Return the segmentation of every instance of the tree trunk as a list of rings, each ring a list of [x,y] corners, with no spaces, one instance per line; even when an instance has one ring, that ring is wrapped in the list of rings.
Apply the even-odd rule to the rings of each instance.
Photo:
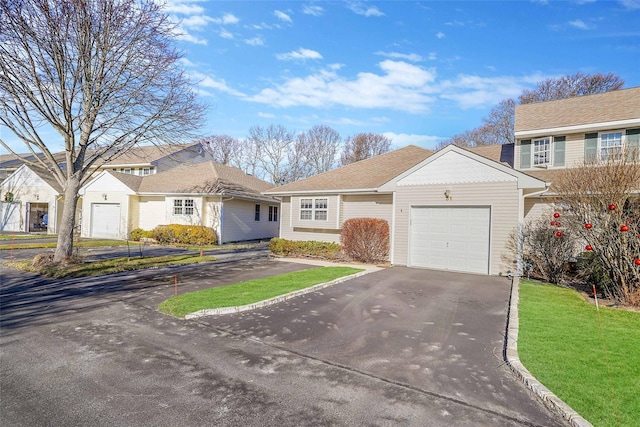
[[[65,191],[62,215],[58,231],[58,240],[54,256],[54,262],[61,262],[72,255],[76,214],[76,208],[78,200],[78,192],[80,188],[80,180],[74,176],[69,179],[67,183],[67,187]]]

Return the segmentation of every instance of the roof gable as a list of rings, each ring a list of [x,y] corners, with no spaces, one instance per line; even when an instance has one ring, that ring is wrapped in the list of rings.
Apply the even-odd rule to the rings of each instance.
[[[454,145],[449,145],[431,156],[385,185],[383,189],[389,191],[394,191],[398,185],[404,185],[452,184],[466,182],[474,182],[517,181],[518,188],[537,189],[542,189],[546,187],[545,182],[495,161]],[[414,177],[410,178],[414,173],[418,173]],[[464,168],[470,168],[469,173]]]
[[[128,174],[109,171],[103,171],[97,176],[82,187],[81,194],[85,194],[87,191],[94,192],[121,192],[127,194],[134,194],[142,177],[140,177]]]
[[[516,177],[499,170],[455,151],[450,151],[430,162],[424,165],[398,181],[397,186],[472,183],[496,182],[517,181]]]
[[[61,193],[63,189],[50,172],[41,168],[34,166],[24,164],[18,168],[2,182],[2,186],[5,188],[25,186],[38,187],[46,186],[51,188],[54,192]]]

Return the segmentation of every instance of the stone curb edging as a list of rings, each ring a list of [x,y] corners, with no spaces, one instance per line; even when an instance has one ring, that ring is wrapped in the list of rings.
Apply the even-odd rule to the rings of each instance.
[[[547,407],[561,416],[574,427],[593,427],[593,425],[585,419],[542,384],[527,370],[521,362],[518,355],[517,347],[519,324],[518,306],[519,298],[519,287],[520,281],[518,277],[513,277],[512,286],[510,299],[506,341],[505,359],[510,368],[525,385],[538,396]]]
[[[286,294],[251,304],[240,306],[201,310],[193,313],[187,314],[184,318],[188,320],[213,315],[220,315],[236,313],[251,310],[276,304],[301,295],[329,287],[364,275],[373,271],[371,270],[367,270],[336,279],[332,281],[319,284],[300,290],[290,292]]]

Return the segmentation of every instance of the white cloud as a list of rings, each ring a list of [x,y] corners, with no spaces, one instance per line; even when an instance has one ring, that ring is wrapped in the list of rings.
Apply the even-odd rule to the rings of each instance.
[[[245,94],[232,88],[228,86],[224,79],[218,79],[209,75],[198,72],[192,72],[191,75],[193,79],[197,81],[198,86],[201,88],[213,89],[217,91],[243,98],[247,96]]]
[[[405,54],[396,52],[391,52],[377,51],[379,52],[375,52],[375,54],[395,59],[399,59],[406,60],[413,62],[419,62],[423,61],[423,57],[419,55],[414,53],[409,54]]]
[[[178,29],[178,33],[177,31],[176,36],[177,39],[196,44],[205,45],[208,43],[206,39],[193,35],[183,30],[182,31]]]
[[[253,46],[264,46],[264,40],[260,37],[255,37],[253,38],[244,40],[246,44]]]
[[[225,13],[221,19],[217,20],[217,22],[225,25],[232,24],[236,24],[241,20],[234,15],[229,13]]]
[[[275,10],[274,13],[275,16],[282,21],[290,23],[292,23],[292,21],[291,17],[287,14],[279,10]]]
[[[204,8],[198,5],[191,4],[187,1],[174,0],[176,1],[168,1],[165,6],[164,11],[170,14],[180,14],[187,15],[200,14],[204,12]]]
[[[377,7],[373,6],[367,7],[361,2],[348,2],[347,5],[350,10],[355,13],[361,15],[368,17],[372,16],[377,17],[384,16],[384,13],[380,11]]]
[[[277,59],[282,60],[296,60],[317,59],[323,59],[322,55],[318,52],[310,49],[301,48],[296,51],[289,52],[276,55]]]
[[[338,75],[335,70],[327,69],[305,77],[288,78],[284,83],[276,87],[264,89],[257,94],[247,99],[251,101],[280,107],[303,106],[326,108],[334,106],[345,106],[359,108],[385,108],[413,113],[428,113],[429,105],[436,100],[429,94],[433,92],[431,85],[435,78],[435,71],[404,62],[385,60],[378,64],[382,74],[362,72],[352,79]]]
[[[446,37],[444,33],[443,32],[440,32],[436,33],[436,38],[441,39],[445,38]]]
[[[302,11],[305,14],[316,16],[320,16],[323,15],[324,11],[325,10],[321,7],[316,5],[304,5]]]
[[[232,33],[225,29],[221,29],[219,32],[219,36],[226,39],[233,39],[234,37]]]
[[[428,60],[433,61],[437,60],[437,56],[436,52],[430,52],[428,55]]]
[[[276,118],[276,115],[271,113],[269,113],[259,112],[257,115],[262,118],[270,118],[268,119]]]
[[[221,16],[216,18],[206,15],[205,10],[202,6],[198,5],[198,0],[168,0],[165,6],[165,10],[169,15],[170,19],[177,24],[176,33],[178,39],[196,44],[207,45],[207,39],[203,37],[193,34],[194,32],[204,31],[209,24],[225,25],[236,24],[241,20],[231,13],[226,13]],[[223,29],[220,31],[220,35],[225,38],[233,38],[230,32]]]
[[[577,20],[569,21],[569,25],[575,28],[585,30],[589,29],[589,26],[581,20],[579,19],[575,19]]]
[[[403,147],[409,145],[415,145],[420,146],[426,148],[431,148],[435,147],[438,143],[447,138],[436,136],[425,135],[415,134],[409,134],[401,133],[399,134],[391,132],[384,132],[383,135],[391,140],[393,145],[399,147]]]
[[[626,8],[630,10],[633,10],[640,9],[640,0],[620,0],[620,3]]]
[[[460,74],[455,79],[443,81],[438,88],[441,92],[440,98],[455,101],[461,109],[465,109],[490,107],[497,104],[504,99],[517,97],[525,89],[538,82],[543,80],[547,77],[539,74],[535,74],[518,78],[512,76],[490,77],[483,77],[475,75],[470,75]]]

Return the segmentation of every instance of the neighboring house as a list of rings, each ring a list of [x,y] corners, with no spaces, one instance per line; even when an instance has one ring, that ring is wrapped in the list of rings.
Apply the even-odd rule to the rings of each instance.
[[[274,237],[278,235],[280,211],[280,201],[261,193],[273,186],[236,168],[211,162],[205,162],[173,168],[167,171],[145,176],[140,176],[105,170],[81,189],[82,203],[82,237],[126,238],[133,229],[151,230],[158,225],[174,224],[201,225],[214,228],[221,243]]]
[[[590,161],[602,161],[612,154],[622,152],[637,156],[640,149],[640,87],[636,87],[592,95],[516,106],[515,115],[515,168],[552,184],[562,169],[580,166],[586,159]],[[525,216],[527,220],[537,218],[550,207],[548,200],[553,194],[553,185],[551,190],[540,197],[528,199],[525,205]]]
[[[62,208],[62,188],[48,171],[34,166],[28,166],[23,164],[0,184],[0,189],[2,196],[0,203],[0,230],[6,231],[29,232],[40,232],[55,233]],[[46,226],[43,220],[45,214],[48,218]]]
[[[503,146],[484,150],[498,162],[472,151],[451,145],[435,153],[415,146],[410,146],[287,185],[269,190],[266,194],[282,197],[282,211],[280,237],[294,240],[316,240],[339,242],[341,226],[347,219],[359,217],[372,217],[385,219],[390,224],[391,248],[389,258],[392,264],[489,274],[505,274],[515,266],[503,262],[502,255],[507,249],[510,234],[523,219],[525,198],[546,190],[545,182],[513,169],[509,164],[510,156]]]
[[[1,202],[0,207],[0,230],[4,231],[57,233],[64,196],[64,192],[51,173],[41,166],[28,165],[16,156],[3,154],[0,165],[0,172],[9,174],[0,185]],[[107,159],[106,163],[97,168],[92,175],[96,176],[105,169],[141,176],[151,175],[183,165],[211,161],[212,155],[198,143],[177,145],[136,147]],[[36,225],[36,220],[46,214],[48,218],[48,226]],[[57,153],[53,156],[63,164],[65,158],[64,153]],[[76,218],[81,219],[80,210],[83,202],[80,198]],[[33,161],[34,157],[25,155],[26,160]]]

